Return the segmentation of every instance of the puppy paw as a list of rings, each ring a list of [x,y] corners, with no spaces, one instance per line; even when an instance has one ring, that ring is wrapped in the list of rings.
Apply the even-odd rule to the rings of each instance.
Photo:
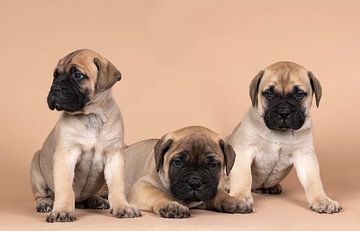
[[[240,195],[242,196],[235,196],[236,200],[236,213],[252,213],[253,211],[253,200],[252,196],[246,196]],[[235,201],[231,202],[234,203]]]
[[[43,199],[38,201],[36,208],[36,211],[40,213],[47,213],[52,211],[53,205],[53,200],[48,198],[47,199]]]
[[[189,218],[190,216],[190,212],[189,208],[175,201],[171,201],[173,202],[169,202],[161,206],[161,207],[158,212],[161,217],[168,218]]]
[[[252,212],[252,207],[250,207],[242,202],[242,201],[234,197],[228,196],[230,197],[228,197],[221,201],[220,207],[216,209],[217,211],[227,213],[248,213]]]
[[[310,210],[315,211],[319,213],[325,213],[329,214],[336,213],[340,212],[342,209],[338,202],[331,199],[327,197],[319,199],[313,201],[310,205]]]
[[[252,189],[253,192],[260,194],[270,194],[274,195],[277,194],[281,194],[282,190],[282,188],[280,184],[278,184],[276,185],[268,188],[264,188]]]
[[[80,202],[76,202],[75,207],[77,208],[84,209],[88,208],[89,209],[103,209],[101,210],[109,209],[110,207],[108,200],[96,195],[94,195],[89,198],[85,200]]]
[[[76,220],[76,217],[73,212],[60,212],[54,211],[50,213],[47,218],[46,221],[51,223],[56,222],[71,222]]]
[[[118,218],[131,218],[140,217],[141,215],[141,211],[136,208],[131,207],[127,207],[125,208],[114,208],[110,209],[110,214]]]

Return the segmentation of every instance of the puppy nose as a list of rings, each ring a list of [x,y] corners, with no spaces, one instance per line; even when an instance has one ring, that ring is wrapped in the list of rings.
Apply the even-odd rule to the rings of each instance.
[[[290,115],[291,111],[290,108],[286,105],[280,105],[280,107],[278,109],[278,115],[283,119],[287,119]]]
[[[56,95],[57,93],[58,95],[61,91],[61,88],[58,86],[52,86],[51,88],[51,92]]]
[[[188,181],[188,186],[192,189],[198,189],[202,186],[202,182],[200,177],[198,176],[191,176]]]
[[[289,117],[290,113],[291,112],[285,111],[281,112],[279,112],[279,116],[280,115],[282,119],[287,119]]]

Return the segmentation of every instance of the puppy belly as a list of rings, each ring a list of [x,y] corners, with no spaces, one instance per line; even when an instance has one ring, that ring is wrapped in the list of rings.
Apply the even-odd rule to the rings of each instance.
[[[97,155],[92,155],[90,153],[83,155],[76,167],[74,176],[73,187],[75,195],[75,201],[81,201],[87,199],[92,195],[98,192],[102,187],[104,183],[104,165],[101,156]]]
[[[253,174],[253,180],[252,189],[263,188],[269,188],[278,184],[286,177],[292,168],[292,165],[287,168],[280,171],[276,171],[276,170],[267,175],[260,176],[256,176],[256,174]]]
[[[275,163],[253,163],[252,168],[252,175],[253,179],[252,184],[252,189],[264,188],[268,188],[280,183],[288,174],[292,168],[292,164],[291,164],[286,161],[279,161]]]

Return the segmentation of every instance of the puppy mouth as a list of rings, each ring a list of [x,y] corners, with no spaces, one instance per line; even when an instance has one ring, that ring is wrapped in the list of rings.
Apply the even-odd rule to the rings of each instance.
[[[292,115],[287,117],[288,118],[281,118],[281,116],[276,113],[269,112],[265,112],[263,119],[266,125],[270,130],[283,131],[294,131],[298,130],[302,127],[305,122],[305,115],[303,115],[299,113],[292,113]]]
[[[187,195],[187,198],[185,199],[184,200],[185,203],[198,202],[203,201],[203,199],[200,199],[203,197],[202,193],[198,190],[191,190],[193,191],[189,191]]]
[[[281,131],[292,130],[293,130],[284,119],[280,125],[279,125],[277,129]]]
[[[202,193],[198,190],[194,190],[189,192],[189,197],[193,198],[192,199],[192,201],[196,202],[201,201]]]
[[[85,107],[88,102],[88,99],[86,98],[75,99],[73,98],[67,98],[55,96],[51,94],[49,96],[48,94],[47,100],[48,106],[50,110],[64,111],[69,112],[75,112],[80,110],[84,107]]]
[[[172,196],[178,200],[183,201],[187,203],[196,202],[206,202],[210,200],[216,196],[219,182],[218,176],[219,175],[215,175],[215,172],[211,172],[207,168],[201,167],[196,167],[192,166],[187,168],[184,168],[175,174],[171,174],[172,172],[170,171],[169,177],[170,182],[169,189]],[[219,170],[215,170],[217,174]]]
[[[185,203],[198,202],[202,201],[206,202],[210,200],[216,196],[217,192],[216,193],[217,190],[216,189],[211,187],[212,188],[203,189],[199,189],[185,190],[181,190],[183,192],[179,192],[180,190],[176,190],[172,192],[172,195],[176,198],[185,202]]]
[[[48,106],[50,110],[54,110],[55,109],[55,105],[54,104],[50,105],[50,103]]]
[[[47,98],[47,100],[48,106],[50,110],[54,110],[56,107],[56,102],[54,97],[49,95]]]
[[[279,128],[275,130],[281,131],[285,131],[294,130],[296,129],[293,129],[288,126],[279,126]]]
[[[50,110],[54,110],[57,109],[55,110],[60,111],[64,110],[64,109],[61,104],[60,104],[56,101],[55,97],[51,96],[49,96],[48,99],[48,106]]]
[[[55,105],[54,105],[56,110],[59,111],[63,111],[64,109],[59,103],[55,103]]]
[[[268,127],[272,130],[283,131],[297,130],[300,128],[296,127],[293,127],[289,125],[287,125],[289,124],[284,122],[282,123],[277,126]]]

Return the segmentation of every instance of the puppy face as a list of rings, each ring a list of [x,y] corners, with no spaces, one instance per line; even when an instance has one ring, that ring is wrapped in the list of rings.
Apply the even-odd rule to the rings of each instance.
[[[51,110],[55,109],[60,111],[63,110],[70,112],[75,112],[82,109],[92,101],[98,93],[105,91],[112,87],[115,83],[121,79],[121,74],[112,63],[95,52],[90,50],[78,50],[71,53],[59,61],[57,67],[55,68],[53,81],[47,99],[48,105]]]
[[[283,131],[300,129],[304,124],[308,116],[312,100],[312,95],[315,94],[316,102],[318,107],[321,96],[321,86],[318,80],[313,75],[313,74],[298,64],[290,62],[280,62],[272,65],[262,71],[255,77],[250,86],[250,94],[253,105],[256,109],[258,114],[263,118],[264,122],[269,129]]]
[[[166,179],[170,192],[173,197],[186,203],[201,201],[208,201],[216,196],[220,179],[224,174],[224,167],[228,175],[235,160],[235,154],[231,146],[226,144],[217,134],[203,127],[188,127],[166,135],[159,141],[155,147],[155,157],[157,170]]]

